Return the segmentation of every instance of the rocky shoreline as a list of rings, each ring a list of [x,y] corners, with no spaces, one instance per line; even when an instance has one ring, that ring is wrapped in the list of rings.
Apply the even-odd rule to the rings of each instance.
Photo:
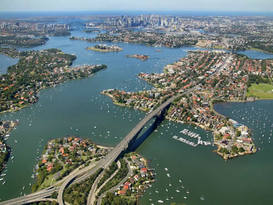
[[[7,163],[10,156],[10,152],[11,150],[10,148],[6,143],[7,138],[8,140],[9,134],[17,125],[19,123],[16,121],[0,121],[0,173],[2,172],[5,167],[6,162]]]

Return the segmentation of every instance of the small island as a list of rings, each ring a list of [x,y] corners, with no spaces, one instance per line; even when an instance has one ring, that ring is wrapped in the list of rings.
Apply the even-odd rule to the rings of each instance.
[[[126,55],[126,57],[130,58],[134,58],[144,61],[148,59],[150,57],[147,55],[133,54],[135,55]]]
[[[92,47],[87,47],[87,50],[91,50],[99,52],[118,52],[123,50],[123,49],[115,45],[109,45],[111,46],[104,44],[100,44],[96,45]]]

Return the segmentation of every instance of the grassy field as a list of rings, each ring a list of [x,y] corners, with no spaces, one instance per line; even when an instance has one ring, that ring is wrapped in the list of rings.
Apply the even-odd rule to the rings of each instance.
[[[269,84],[265,84],[261,83],[259,84],[252,84],[248,89],[247,96],[250,97],[258,97],[260,99],[273,99],[273,85]]]

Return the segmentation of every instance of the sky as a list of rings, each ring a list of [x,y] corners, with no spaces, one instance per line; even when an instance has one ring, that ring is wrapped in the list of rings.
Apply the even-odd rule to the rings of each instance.
[[[93,11],[122,10],[143,11],[148,10],[165,11],[177,10],[186,11],[243,11],[266,12],[273,12],[273,0],[0,0],[0,11]]]

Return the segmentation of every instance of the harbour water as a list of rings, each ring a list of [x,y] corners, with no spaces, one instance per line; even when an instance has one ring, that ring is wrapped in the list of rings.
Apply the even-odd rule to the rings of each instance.
[[[108,68],[89,78],[67,82],[54,88],[43,90],[40,94],[39,102],[18,112],[0,115],[0,119],[19,119],[19,125],[10,135],[8,143],[11,147],[14,158],[9,160],[4,179],[6,183],[4,185],[0,184],[0,199],[2,200],[30,193],[30,184],[34,182],[31,176],[44,146],[49,139],[70,135],[74,135],[89,138],[99,144],[113,146],[119,142],[144,116],[143,112],[113,105],[109,98],[100,94],[102,90],[112,88],[122,89],[128,91],[134,91],[152,88],[148,84],[136,77],[139,72],[161,72],[164,66],[185,56],[187,51],[197,48],[184,48],[176,49],[147,47],[142,45],[118,43],[117,45],[123,48],[123,52],[115,53],[99,53],[86,50],[86,47],[94,44],[82,41],[72,41],[67,37],[51,37],[47,44],[34,49],[58,48],[68,53],[76,54],[77,58],[73,65],[92,64],[107,64]],[[204,141],[211,141],[212,137],[211,133],[189,125],[165,121],[151,134],[137,150],[141,154],[149,160],[150,166],[156,170],[156,181],[140,200],[140,204],[156,204],[160,202],[167,204],[173,202],[189,204],[272,204],[273,183],[272,143],[269,143],[269,138],[273,128],[273,118],[272,101],[259,101],[251,103],[244,103],[220,104],[215,106],[216,110],[250,127],[253,131],[254,141],[261,150],[254,155],[241,157],[226,162],[211,151],[216,148],[211,146],[201,146],[193,147],[173,139],[173,135],[193,140],[179,132],[186,129],[199,134]],[[146,61],[139,61],[138,59],[126,58],[126,54],[147,54],[151,57]],[[94,35],[73,30],[73,36],[90,36]]]
[[[11,58],[7,56],[3,55],[0,54],[0,75],[5,74],[7,72],[7,68],[12,65],[16,64],[18,61],[18,59]]]

